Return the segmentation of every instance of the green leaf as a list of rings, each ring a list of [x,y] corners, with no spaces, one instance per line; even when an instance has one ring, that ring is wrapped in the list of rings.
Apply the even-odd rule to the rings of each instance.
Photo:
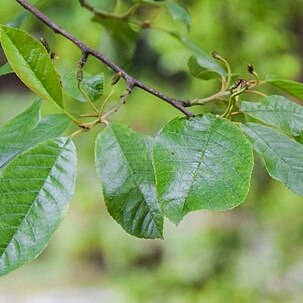
[[[22,11],[22,12],[15,16],[15,18],[11,21],[5,24],[9,27],[20,28],[24,22],[30,15],[31,14],[30,11]],[[40,1],[39,0],[34,3],[33,2],[33,6],[37,7]]]
[[[130,234],[141,238],[162,238],[163,226],[163,217],[157,201],[153,168],[151,157],[151,151],[153,140],[151,138],[135,132],[127,127],[122,125],[111,123],[105,129],[98,137],[96,142],[95,153],[97,172],[102,184],[104,198],[110,215]]]
[[[8,162],[19,154],[28,149],[45,140],[57,137],[62,135],[70,125],[70,120],[65,115],[57,114],[48,116],[41,120],[40,117],[40,109],[41,103],[40,101],[36,101],[25,111],[13,119],[6,125],[0,129],[0,169],[8,163]]]
[[[0,67],[0,76],[12,73],[14,72],[9,63],[7,63],[1,66]]]
[[[67,209],[69,201],[74,193],[75,181],[76,159],[75,148],[72,142],[67,138],[57,138],[42,143],[27,151],[21,154],[7,165],[0,176],[0,277],[34,259],[41,253],[48,243],[53,234],[58,227]]]
[[[16,16],[13,20],[7,23],[6,26],[16,28],[20,28],[23,23],[29,15],[29,11],[24,11],[22,12]]]
[[[127,60],[132,56],[135,49],[136,43],[138,36],[139,29],[133,26],[125,20],[114,18],[102,16],[103,17],[94,16],[92,20],[97,23],[101,24],[105,31],[104,36],[102,36],[102,40],[107,42],[103,43],[102,52],[111,58],[117,59],[119,62],[123,63]]]
[[[188,64],[190,71],[195,77],[199,74],[201,75],[198,78],[207,80],[213,78],[218,75],[223,76],[227,76],[226,70],[219,64],[217,60],[210,56],[202,49],[193,43],[186,37],[179,34],[179,33],[173,32],[169,33],[180,42],[195,54],[189,60]],[[204,74],[202,73],[200,74],[203,70]]]
[[[278,127],[284,131],[294,136],[297,136],[303,133],[303,107],[297,104],[282,96],[274,95],[262,99],[260,102],[242,102],[240,109],[243,112],[267,124]]]
[[[27,86],[35,93],[44,99],[52,101],[61,107],[62,107],[62,90],[59,77],[51,60],[44,46],[25,32],[21,30],[1,25],[1,31],[0,29],[1,39],[1,43],[5,54],[11,66],[16,74],[24,83]]]
[[[192,21],[190,16],[187,10],[181,6],[175,3],[168,1],[162,1],[158,3],[160,4],[166,8],[169,13],[174,20],[178,20],[184,23],[188,31],[190,29]]]
[[[245,125],[241,125],[242,130],[247,134],[253,144],[254,148],[261,156],[264,159],[266,167],[271,177],[285,184],[289,189],[298,194],[303,196],[303,146],[299,143],[271,128],[254,123],[246,123]]]
[[[301,100],[303,100],[303,83],[288,80],[278,79],[272,76],[268,76],[266,79],[266,82],[274,86],[291,95]]]
[[[92,76],[86,73],[84,73],[83,81],[82,79],[81,84],[82,88],[93,102],[97,100],[101,97],[103,93],[104,83],[104,77],[103,73]],[[87,102],[87,101],[81,92],[78,87],[77,72],[71,72],[63,75],[63,85],[66,92],[69,96],[81,102]]]
[[[172,222],[177,223],[189,212],[202,209],[213,210],[226,210],[231,209],[243,202],[248,192],[253,165],[252,147],[238,127],[228,120],[208,114],[192,118],[177,118],[169,122],[157,135],[154,146],[154,163],[158,196],[160,205],[164,213]]]
[[[220,74],[216,68],[213,64],[213,61],[207,59],[202,61],[200,57],[191,56],[188,61],[188,67],[191,74],[196,78],[204,80],[209,80],[215,78]]]

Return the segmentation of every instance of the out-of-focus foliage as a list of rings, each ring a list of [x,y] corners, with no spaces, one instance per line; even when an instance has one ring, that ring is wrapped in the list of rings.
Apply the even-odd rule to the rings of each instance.
[[[100,198],[100,188],[94,169],[92,144],[97,134],[96,130],[75,142],[80,155],[78,171],[78,190],[71,205],[68,217],[48,249],[38,261],[0,280],[0,298],[7,295],[23,297],[43,292],[46,297],[51,295],[52,290],[58,291],[73,288],[92,288],[86,297],[95,295],[95,288],[102,289],[97,296],[100,302],[102,295],[109,302],[202,302],[217,303],[226,301],[235,302],[300,302],[303,294],[303,248],[302,244],[303,234],[303,201],[275,182],[268,180],[262,163],[256,167],[253,188],[246,203],[240,208],[228,213],[203,213],[191,215],[176,228],[167,224],[166,241],[143,242],[129,236],[109,217]],[[236,67],[235,72],[247,77],[246,64],[252,62],[262,78],[269,73],[285,79],[302,80],[303,34],[303,19],[302,4],[300,0],[289,1],[281,0],[274,1],[206,0],[182,1],[192,15],[192,26],[188,38],[209,53],[215,49]],[[201,97],[213,92],[217,85],[215,81],[205,81],[189,78],[187,63],[192,52],[166,33],[155,29],[145,29],[134,46],[134,57],[122,62],[122,67],[137,77],[172,95],[185,98]],[[90,21],[92,15],[80,7],[77,1],[44,0],[39,2],[39,7],[63,27],[95,48],[107,51],[108,55],[119,56],[108,51],[111,47],[100,25]],[[135,91],[124,108],[113,119],[126,123],[136,130],[153,135],[170,118],[175,117],[176,111],[167,105],[140,91]],[[57,37],[29,15],[22,26],[36,36],[45,36],[54,52],[60,57],[55,63],[61,73],[76,65],[80,54],[67,40]],[[31,96],[25,96],[24,89],[14,77],[8,75],[0,78],[0,125],[28,106],[32,100]],[[24,12],[15,1],[4,0],[0,13],[0,23],[11,22],[18,12]],[[111,91],[109,83],[113,74],[92,58],[84,69],[91,74],[105,73],[104,97]],[[186,30],[182,24],[175,23],[166,13],[156,19],[157,26],[180,31],[187,35]],[[114,9],[115,1],[92,1],[102,9]],[[125,88],[122,81],[117,84],[112,100],[116,99]],[[57,111],[50,105],[44,104],[43,111],[48,114]],[[76,112],[78,107],[87,108],[87,104],[71,103],[70,107]],[[125,8],[124,1],[118,1],[122,12]]]

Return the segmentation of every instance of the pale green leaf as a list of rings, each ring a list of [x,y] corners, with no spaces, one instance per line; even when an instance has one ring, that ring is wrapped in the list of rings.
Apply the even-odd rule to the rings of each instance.
[[[163,218],[157,201],[153,168],[151,157],[151,151],[153,140],[147,136],[137,133],[125,126],[111,123],[105,129],[98,137],[96,142],[95,153],[97,173],[102,183],[103,193],[107,208],[111,216],[130,234],[142,238],[162,238],[163,222]]]
[[[303,107],[298,104],[291,101],[285,97],[276,95],[272,95],[262,99],[260,102],[242,102],[240,109],[241,111],[265,123],[270,125],[275,126],[292,135],[297,136],[303,133]]]
[[[72,142],[67,138],[57,138],[42,143],[32,148],[21,154],[9,163],[1,173],[0,179],[0,276],[9,272],[36,258],[44,249],[55,231],[58,227],[66,211],[69,202],[74,192],[75,181],[76,159],[75,148]]]
[[[6,125],[0,129],[0,169],[8,163],[14,157],[26,150],[45,140],[57,137],[62,135],[70,125],[70,120],[65,115],[59,114],[50,115],[40,121],[40,109],[41,103],[40,101],[36,101],[26,110],[18,116],[13,119]]]
[[[191,22],[191,18],[187,10],[181,6],[177,4],[170,1],[162,1],[158,3],[160,3],[165,7],[173,19],[178,20],[184,23],[188,31],[190,29],[192,21]]]
[[[169,122],[159,133],[156,138],[153,152],[158,196],[160,205],[164,213],[172,222],[177,223],[189,212],[202,209],[211,210],[230,210],[244,201],[249,189],[253,163],[252,147],[238,127],[228,120],[208,114],[203,117],[199,116],[192,118],[177,118]]]
[[[92,20],[97,23],[101,24],[105,31],[102,35],[102,39],[107,42],[101,45],[101,52],[113,59],[115,59],[124,64],[126,60],[129,60],[133,54],[136,46],[136,42],[138,38],[139,30],[138,26],[134,26],[125,20],[121,19],[114,18],[102,16],[94,16]]]
[[[303,83],[298,82],[289,80],[279,79],[272,76],[268,76],[266,79],[266,82],[271,84],[272,85],[293,96],[301,100],[303,100]]]
[[[194,56],[191,56],[188,61],[188,67],[191,74],[196,78],[204,80],[209,80],[217,77],[219,74],[215,64],[215,67],[212,60],[204,60],[202,61],[198,58]]]
[[[17,76],[23,81],[26,86],[43,99],[49,100],[54,102],[62,108],[62,90],[59,77],[51,60],[48,53],[43,45],[24,31],[18,29],[5,26],[2,25],[0,30],[1,38],[1,43],[6,57]]]
[[[261,156],[264,159],[266,167],[271,177],[283,183],[294,192],[300,195],[303,195],[303,145],[283,134],[271,128],[254,123],[247,123],[241,127],[248,136],[253,144],[254,148]]]
[[[189,61],[188,65],[191,72],[197,69],[205,71],[205,73],[206,77],[202,78],[202,73],[200,78],[205,79],[210,79],[218,75],[225,77],[227,74],[226,70],[211,56],[210,56],[202,49],[198,46],[193,43],[186,37],[175,32],[171,32],[170,34],[190,50],[195,54]],[[198,72],[194,72],[194,75]]]
[[[97,100],[101,97],[103,93],[104,81],[104,77],[103,73],[92,76],[86,73],[84,73],[83,81],[82,79],[81,83],[81,87],[93,102]],[[79,89],[78,84],[77,76],[77,72],[66,73],[63,77],[63,85],[66,92],[69,96],[81,102],[87,102],[86,98],[83,95]]]

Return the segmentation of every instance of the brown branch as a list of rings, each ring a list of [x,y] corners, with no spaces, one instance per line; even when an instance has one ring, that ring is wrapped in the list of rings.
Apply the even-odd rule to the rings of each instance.
[[[26,0],[16,0],[19,4],[29,11],[34,15],[41,21],[57,34],[61,35],[70,41],[78,47],[81,51],[83,56],[88,56],[90,55],[96,58],[115,72],[120,73],[122,78],[126,81],[127,87],[131,87],[133,88],[137,87],[159,98],[168,103],[183,113],[187,116],[193,116],[193,114],[184,107],[189,105],[188,101],[173,98],[162,93],[138,80],[129,75],[129,74],[101,53],[91,48],[68,32],[63,29],[56,24],[49,18]]]

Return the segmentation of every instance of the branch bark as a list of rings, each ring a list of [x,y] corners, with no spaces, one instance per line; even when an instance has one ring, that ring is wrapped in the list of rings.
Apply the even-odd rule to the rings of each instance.
[[[101,53],[93,49],[84,43],[68,32],[63,29],[55,23],[48,17],[35,7],[26,0],[16,0],[22,7],[29,11],[47,26],[54,32],[64,37],[70,41],[75,45],[81,50],[83,56],[88,56],[90,55],[96,58],[116,73],[120,73],[122,78],[126,81],[127,87],[131,87],[133,88],[137,87],[162,100],[168,103],[180,111],[187,116],[193,116],[193,114],[184,107],[189,106],[189,102],[185,100],[177,99],[170,97],[138,80],[134,78],[108,58]]]

